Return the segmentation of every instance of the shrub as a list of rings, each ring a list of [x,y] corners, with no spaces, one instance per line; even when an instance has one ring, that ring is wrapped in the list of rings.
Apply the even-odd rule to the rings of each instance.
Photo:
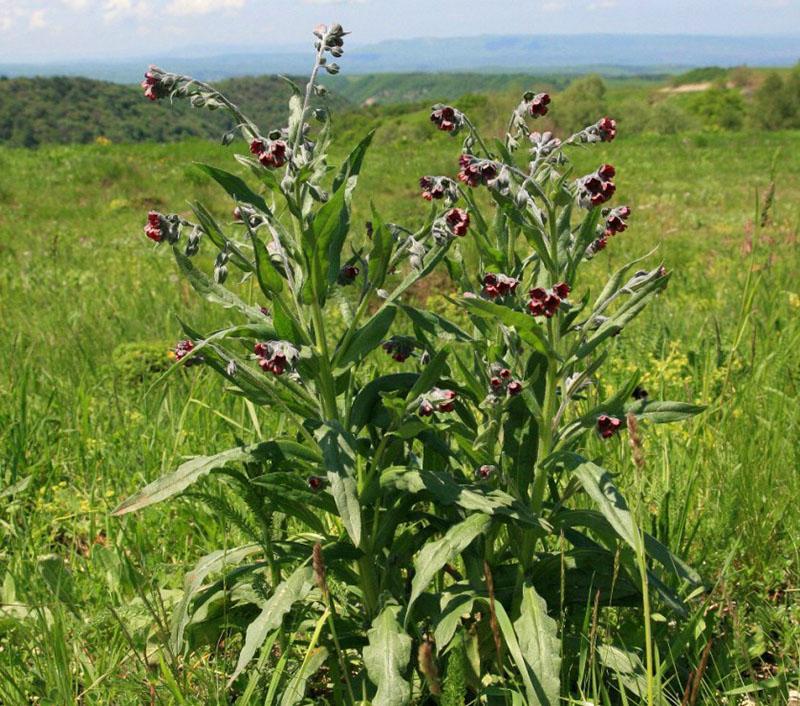
[[[211,474],[229,490],[212,504],[246,534],[246,543],[204,556],[186,579],[184,595],[172,618],[172,654],[182,654],[204,640],[240,633],[242,646],[229,683],[236,683],[257,657],[281,703],[313,702],[394,704],[483,702],[555,705],[584,678],[587,659],[617,673],[606,681],[654,702],[659,696],[650,619],[650,596],[675,620],[686,611],[685,596],[700,580],[681,560],[640,528],[600,457],[613,457],[626,428],[636,444],[641,424],[679,421],[701,410],[689,404],[649,399],[635,375],[611,393],[599,381],[607,346],[666,286],[670,276],[662,265],[639,270],[634,261],[619,269],[593,298],[583,266],[626,231],[631,210],[612,205],[615,171],[608,163],[576,179],[570,172],[567,148],[615,139],[616,121],[602,117],[563,141],[529,127],[549,110],[549,95],[527,91],[511,116],[504,141],[486,142],[465,113],[447,104],[432,107],[431,128],[463,139],[457,178],[421,174],[420,189],[430,208],[414,229],[387,222],[375,211],[365,241],[350,228],[351,203],[372,134],[365,136],[337,170],[326,164],[331,129],[327,113],[309,108],[320,70],[337,73],[345,33],[336,25],[316,28],[316,61],[305,91],[294,85],[287,126],[264,131],[211,86],[152,67],[145,78],[150,98],[188,98],[196,107],[223,108],[233,114],[251,152],[235,159],[251,173],[251,182],[213,165],[199,167],[232,198],[232,217],[220,221],[201,203],[192,204],[193,218],[150,212],[145,235],[169,252],[198,294],[230,310],[237,322],[208,334],[185,325],[186,340],[175,349],[179,364],[207,365],[227,380],[230,391],[282,419],[278,437],[245,439],[231,448],[193,458],[120,504],[118,516],[176,496]],[[412,287],[442,266],[462,294],[451,301],[467,323],[452,321],[441,308],[420,308],[407,296]],[[592,604],[626,630],[644,628],[644,657],[601,634],[579,647],[573,641],[587,625]],[[195,257],[202,245],[215,253],[213,275],[205,274]],[[257,284],[257,298],[236,280]],[[312,116],[322,121],[316,131],[307,122]]]

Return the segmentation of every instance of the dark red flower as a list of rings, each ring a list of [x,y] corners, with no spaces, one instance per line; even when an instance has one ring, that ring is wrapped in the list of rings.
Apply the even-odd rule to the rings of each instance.
[[[503,387],[503,381],[498,377],[492,377],[490,380],[490,387],[495,391],[496,391]]]
[[[521,393],[522,389],[522,382],[514,380],[509,383],[507,387],[507,391],[509,396],[515,396]]]
[[[155,211],[149,211],[148,216],[148,222],[144,229],[144,231],[147,237],[155,242],[161,242],[164,237],[161,226],[161,221],[162,217],[161,214]]]
[[[420,186],[422,189],[421,196],[428,201],[442,199],[447,193],[447,188],[445,182],[451,181],[443,177],[422,176],[419,181]]]
[[[348,285],[353,283],[360,271],[358,267],[354,265],[345,265],[340,271],[337,281],[341,285]]]
[[[605,439],[612,437],[618,432],[621,426],[621,419],[603,414],[598,417],[597,422],[597,429],[601,437]]]
[[[256,138],[251,141],[249,148],[251,153],[255,155],[260,155],[265,151],[266,147],[265,143],[262,139]]]
[[[540,287],[534,287],[529,292],[529,296],[532,300],[539,301],[544,301],[547,296],[547,292],[544,288]]]
[[[607,244],[607,237],[603,236],[593,241],[591,248],[596,252],[599,252],[605,248]]]
[[[616,137],[617,126],[616,121],[608,117],[604,117],[597,123],[597,127],[601,140],[601,141],[608,142],[612,141]]]
[[[603,164],[598,168],[597,173],[602,180],[607,181],[613,178],[616,174],[615,168],[609,164]]]
[[[461,121],[460,116],[456,110],[450,106],[435,106],[430,116],[430,120],[435,123],[438,129],[449,132],[455,131],[460,125]]]
[[[455,400],[457,396],[456,392],[452,390],[443,390],[442,392],[446,400],[440,403],[437,408],[439,412],[451,412],[455,407]]]
[[[310,489],[314,491],[318,491],[322,487],[323,483],[323,479],[317,476],[312,476],[307,479],[308,485]]]
[[[561,304],[561,300],[555,293],[550,293],[543,302],[544,314],[547,318],[550,318],[556,314]]]
[[[551,101],[549,94],[545,93],[538,93],[531,100],[528,108],[529,112],[532,117],[540,117],[546,115],[548,111],[548,106]]]
[[[261,306],[260,309],[261,314],[265,316],[270,316],[270,310],[265,306]]]
[[[425,417],[432,416],[435,410],[432,404],[428,400],[424,400],[420,403],[418,412],[420,416]]]
[[[647,400],[649,396],[647,390],[640,386],[636,386],[632,393],[632,397],[637,400]]]
[[[149,71],[144,74],[144,79],[141,83],[141,86],[144,90],[144,94],[149,100],[154,101],[158,100],[161,97],[160,84],[159,78]]]
[[[264,166],[270,168],[280,168],[286,163],[288,155],[288,146],[284,140],[272,140],[265,149],[258,153],[258,160]]]
[[[178,362],[188,357],[184,364],[187,368],[204,360],[201,355],[189,357],[195,347],[192,341],[185,338],[177,343],[174,349],[174,358],[176,362]]]
[[[496,471],[496,467],[492,465],[485,464],[480,466],[476,471],[476,476],[482,480],[486,480]]]
[[[503,274],[487,273],[484,277],[482,283],[483,285],[482,294],[487,297],[493,299],[499,296],[505,296],[515,291],[519,283],[517,279],[509,277]]]
[[[403,337],[393,337],[383,343],[382,347],[386,353],[390,355],[396,362],[403,362],[408,359],[412,353],[414,348],[414,342]]]
[[[511,376],[511,372],[508,368],[505,368],[501,369],[499,374],[501,378],[502,378],[506,380],[510,378]]]
[[[452,208],[445,214],[445,220],[453,235],[461,237],[465,235],[469,226],[470,220],[468,213],[464,209],[456,208]]]
[[[571,290],[569,286],[566,282],[561,282],[554,285],[553,290],[556,295],[561,299],[565,299],[569,294]]]

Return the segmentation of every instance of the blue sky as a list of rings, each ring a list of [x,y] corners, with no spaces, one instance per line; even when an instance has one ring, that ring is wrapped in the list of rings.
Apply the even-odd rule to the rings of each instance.
[[[175,50],[194,55],[213,54],[216,48],[227,51],[234,47],[266,50],[283,46],[302,47],[315,23],[337,21],[353,32],[352,42],[366,44],[387,39],[427,36],[464,36],[487,34],[637,33],[742,35],[757,34],[800,34],[800,0],[669,0],[495,0],[491,3],[471,0],[0,0],[0,63],[92,58],[117,59]]]

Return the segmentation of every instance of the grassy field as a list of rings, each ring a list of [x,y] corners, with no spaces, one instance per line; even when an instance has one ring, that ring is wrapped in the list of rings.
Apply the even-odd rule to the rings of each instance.
[[[223,687],[236,647],[224,643],[188,658],[180,681],[173,678],[159,649],[170,607],[180,594],[183,574],[206,552],[237,543],[237,531],[191,501],[172,502],[119,521],[108,514],[118,501],[189,453],[226,447],[237,437],[251,438],[257,425],[265,435],[277,421],[267,415],[253,421],[239,402],[225,395],[212,372],[195,367],[153,386],[180,331],[176,314],[205,329],[222,322],[220,314],[197,300],[177,276],[168,257],[154,249],[141,233],[147,209],[184,210],[187,198],[199,198],[221,214],[221,194],[190,165],[195,160],[231,167],[230,150],[204,141],[170,145],[102,145],[0,151],[0,449],[0,704],[230,703]],[[699,703],[737,703],[744,693],[763,703],[786,703],[789,688],[797,688],[800,647],[799,567],[800,427],[797,399],[800,376],[800,255],[800,133],[740,133],[623,137],[610,146],[575,154],[579,175],[608,160],[618,168],[618,200],[634,208],[633,225],[593,262],[599,280],[625,259],[659,246],[656,254],[674,274],[669,290],[616,345],[615,369],[620,376],[638,367],[652,393],[709,404],[707,413],[676,431],[647,430],[643,522],[700,570],[714,597],[709,617],[719,621]],[[358,228],[368,216],[370,199],[386,219],[414,226],[427,212],[415,182],[421,174],[454,173],[459,143],[431,130],[425,113],[390,114],[354,116],[340,132],[340,153],[367,127],[379,127],[363,173],[354,221]],[[480,121],[495,125],[502,110],[473,98]],[[448,294],[447,284],[437,278],[420,296]],[[627,448],[619,443],[620,468],[629,468]]]

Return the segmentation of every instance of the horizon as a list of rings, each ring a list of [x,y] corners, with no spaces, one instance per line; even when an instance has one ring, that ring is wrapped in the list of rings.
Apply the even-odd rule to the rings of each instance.
[[[80,63],[90,61],[122,61],[153,54],[190,56],[191,47],[225,47],[226,54],[234,48],[247,53],[296,52],[310,46],[312,28],[319,22],[339,21],[351,35],[349,45],[355,49],[393,41],[478,39],[482,37],[642,36],[785,39],[800,37],[800,31],[786,33],[785,27],[800,27],[800,3],[784,0],[734,0],[698,4],[690,0],[676,0],[667,4],[651,0],[510,0],[486,14],[484,2],[443,0],[433,4],[425,0],[302,0],[286,5],[254,0],[0,0],[0,64]],[[242,25],[253,35],[242,38]],[[198,56],[210,56],[207,49]]]

